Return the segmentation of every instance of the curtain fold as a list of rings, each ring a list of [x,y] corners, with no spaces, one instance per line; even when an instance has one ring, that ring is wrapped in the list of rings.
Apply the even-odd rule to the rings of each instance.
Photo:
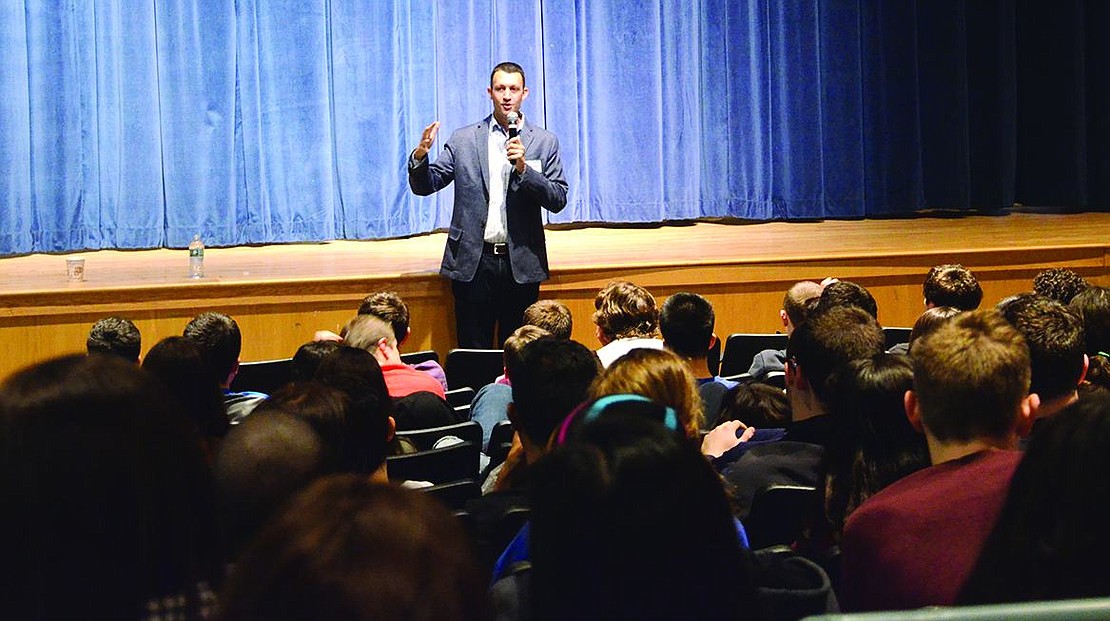
[[[571,190],[567,208],[549,222],[654,222],[723,216],[757,220],[843,218],[907,214],[925,209],[998,210],[1016,202],[1084,209],[1110,209],[1110,43],[1103,35],[1110,23],[1110,5],[1096,0],[919,0],[912,2],[797,0],[303,0],[13,0],[0,8],[0,254],[107,248],[184,247],[195,233],[214,245],[393,237],[427,232],[449,223],[452,188],[422,199],[408,192],[405,160],[424,126],[442,123],[433,158],[453,130],[489,115],[488,72],[497,61],[513,60],[525,67],[530,95],[523,107],[526,120],[557,133]]]

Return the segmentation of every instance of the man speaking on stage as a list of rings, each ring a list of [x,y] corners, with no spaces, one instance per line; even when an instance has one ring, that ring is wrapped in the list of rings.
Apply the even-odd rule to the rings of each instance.
[[[436,161],[430,164],[427,155],[438,133],[439,121],[426,126],[418,146],[412,151],[408,166],[410,188],[418,196],[430,195],[455,181],[453,213],[440,273],[452,281],[458,346],[464,348],[500,348],[505,340],[521,323],[523,310],[538,299],[539,284],[549,277],[541,208],[556,214],[566,206],[567,186],[562,166],[556,135],[525,121],[519,108],[528,95],[523,68],[514,63],[506,62],[494,66],[487,91],[493,104],[493,115],[454,131]],[[496,324],[497,340],[492,340]]]

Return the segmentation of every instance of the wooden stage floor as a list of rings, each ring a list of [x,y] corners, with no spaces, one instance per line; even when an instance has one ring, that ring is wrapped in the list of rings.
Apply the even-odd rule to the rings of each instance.
[[[1028,289],[1030,277],[1045,266],[1071,267],[1093,281],[1107,286],[1110,248],[1110,213],[1070,214],[1014,213],[1003,216],[933,217],[818,222],[700,223],[649,227],[597,226],[547,231],[552,277],[540,294],[565,300],[575,313],[575,338],[594,346],[590,317],[593,293],[611,279],[626,278],[649,288],[659,299],[681,289],[706,293],[718,310],[718,334],[742,331],[774,331],[782,293],[793,281],[835,276],[860,282],[871,289],[880,303],[880,321],[886,325],[909,325],[920,311],[920,282],[930,266],[951,261],[965,263],[983,280],[988,305],[1011,293]],[[221,310],[239,319],[245,335],[244,361],[288,356],[318,328],[335,328],[349,317],[365,293],[385,288],[398,290],[414,308],[413,338],[405,349],[435,348],[443,354],[453,345],[450,288],[436,275],[446,235],[438,233],[403,239],[295,244],[207,249],[204,280],[188,280],[186,250],[106,251],[0,258],[0,336],[6,344],[0,374],[47,356],[81,349],[89,325],[98,318],[114,313],[134,319],[144,334],[144,350],[164,336],[178,333],[188,318],[207,308]],[[71,283],[66,281],[65,258],[86,258],[86,281]]]

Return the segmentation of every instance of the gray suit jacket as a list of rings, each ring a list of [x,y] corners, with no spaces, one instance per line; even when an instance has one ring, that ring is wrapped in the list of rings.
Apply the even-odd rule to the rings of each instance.
[[[409,184],[415,195],[427,196],[455,181],[453,213],[440,273],[450,279],[468,282],[473,279],[482,253],[489,198],[488,136],[492,120],[492,115],[479,122],[456,130],[448,140],[436,162],[429,164],[428,158],[409,162]],[[525,122],[520,134],[528,162],[538,160],[542,173],[528,166],[523,174],[511,173],[507,187],[506,210],[509,255],[514,280],[519,283],[535,283],[548,279],[548,265],[541,209],[556,213],[565,207],[568,187],[561,163],[558,140],[553,133]]]

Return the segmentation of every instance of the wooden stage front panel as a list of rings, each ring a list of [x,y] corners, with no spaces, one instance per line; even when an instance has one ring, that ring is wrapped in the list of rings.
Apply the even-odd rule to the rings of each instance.
[[[1013,214],[1002,216],[740,224],[703,223],[653,227],[591,227],[547,231],[552,277],[541,289],[541,297],[562,299],[575,316],[574,338],[592,347],[597,346],[590,317],[595,291],[613,279],[627,279],[646,287],[660,300],[679,290],[705,294],[716,306],[718,334],[776,331],[783,292],[797,280],[834,276],[866,285],[878,300],[881,324],[910,326],[922,309],[921,283],[930,266],[957,261],[972,269],[983,284],[987,306],[1012,293],[1029,290],[1034,273],[1047,267],[1070,267],[1096,284],[1109,285],[1110,214]],[[14,257],[0,260],[0,332],[5,352],[0,361],[0,376],[29,363],[63,353],[83,351],[86,334],[94,320],[114,313],[134,320],[142,332],[144,351],[165,336],[178,335],[190,317],[204,310],[218,310],[237,318],[244,335],[243,361],[288,357],[318,329],[336,330],[352,316],[361,298],[374,290],[394,289],[408,302],[413,318],[413,335],[403,350],[435,349],[443,356],[454,344],[450,287],[437,273],[445,235],[439,233],[403,239],[207,249],[204,280],[188,280],[186,250],[112,251]],[[64,260],[74,255],[86,258],[86,281],[67,283]]]

